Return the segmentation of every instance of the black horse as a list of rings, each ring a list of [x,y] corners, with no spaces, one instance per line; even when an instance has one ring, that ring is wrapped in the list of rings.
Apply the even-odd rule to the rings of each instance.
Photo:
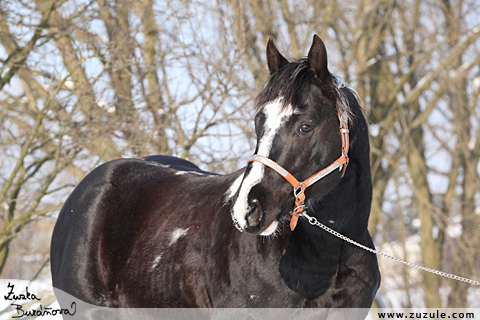
[[[54,286],[86,302],[99,306],[132,308],[153,307],[169,308],[186,307],[279,307],[370,308],[380,282],[380,275],[375,255],[354,246],[310,224],[302,215],[301,210],[324,224],[358,242],[373,248],[373,243],[367,229],[372,194],[367,123],[354,93],[328,71],[326,49],[319,37],[315,36],[307,57],[290,63],[279,53],[271,39],[266,47],[270,80],[256,100],[257,114],[254,122],[257,136],[256,158],[243,169],[228,175],[219,175],[203,171],[189,161],[167,156],[152,156],[141,159],[120,159],[103,164],[90,173],[71,194],[61,210],[53,234],[51,246],[51,267]],[[282,168],[301,182],[325,168],[334,168],[307,189],[297,188],[295,193],[304,195],[305,200],[300,209],[291,214],[297,200],[283,174]],[[293,231],[288,226],[287,217],[299,221]],[[276,164],[262,163],[261,159],[272,159]],[[338,126],[348,122],[349,129]]]

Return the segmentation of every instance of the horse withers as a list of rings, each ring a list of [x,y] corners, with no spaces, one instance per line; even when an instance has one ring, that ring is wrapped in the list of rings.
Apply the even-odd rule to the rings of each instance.
[[[267,46],[267,57],[270,79],[256,100],[255,126],[257,142],[253,157],[246,167],[228,175],[219,175],[204,171],[188,161],[168,156],[152,156],[140,159],[120,159],[103,164],[88,174],[67,199],[59,215],[53,234],[51,246],[51,267],[54,287],[88,303],[100,306],[130,308],[245,308],[253,307],[276,308],[314,307],[327,308],[370,308],[379,285],[380,279],[376,256],[352,245],[310,224],[301,214],[306,213],[320,222],[354,240],[369,247],[375,247],[367,229],[372,195],[367,124],[354,92],[328,71],[326,49],[319,37],[315,36],[307,58],[290,62],[279,53],[271,39]]]

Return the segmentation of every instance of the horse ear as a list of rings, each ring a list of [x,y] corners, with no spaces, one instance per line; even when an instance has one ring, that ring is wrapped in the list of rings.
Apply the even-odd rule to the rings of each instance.
[[[288,60],[280,54],[274,43],[273,39],[270,37],[267,44],[267,50],[266,48],[268,68],[271,75],[272,74],[276,71],[280,69],[287,64],[288,64]]]
[[[327,67],[327,53],[326,48],[322,40],[315,34],[313,37],[313,41],[312,45],[308,54],[308,60],[310,67],[314,70],[315,76],[321,80],[325,80],[328,75],[330,74]]]

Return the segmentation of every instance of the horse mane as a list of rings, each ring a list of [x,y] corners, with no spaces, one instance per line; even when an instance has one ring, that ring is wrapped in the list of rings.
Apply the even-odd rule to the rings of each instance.
[[[314,78],[307,58],[302,58],[289,63],[271,75],[266,85],[259,95],[255,99],[255,110],[258,112],[268,103],[281,98],[282,108],[286,108],[290,103],[294,109],[296,104],[291,104],[299,92],[305,92],[309,90]],[[359,97],[357,92],[346,84],[341,78],[331,73],[332,82],[330,85],[321,82],[320,86],[325,95],[329,96],[336,101],[336,105],[337,111],[349,121],[353,120],[353,113],[351,109],[349,100],[345,90],[350,91],[358,102]]]

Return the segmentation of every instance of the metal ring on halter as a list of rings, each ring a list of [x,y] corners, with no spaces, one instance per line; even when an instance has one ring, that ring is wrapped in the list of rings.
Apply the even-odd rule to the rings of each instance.
[[[302,184],[301,182],[298,188],[294,188],[294,195],[297,200],[298,198],[298,196],[305,191],[302,188],[303,182]]]
[[[296,209],[302,208],[302,212],[306,207],[305,205],[301,205],[296,207],[295,207],[292,212],[296,212],[298,210]]]

